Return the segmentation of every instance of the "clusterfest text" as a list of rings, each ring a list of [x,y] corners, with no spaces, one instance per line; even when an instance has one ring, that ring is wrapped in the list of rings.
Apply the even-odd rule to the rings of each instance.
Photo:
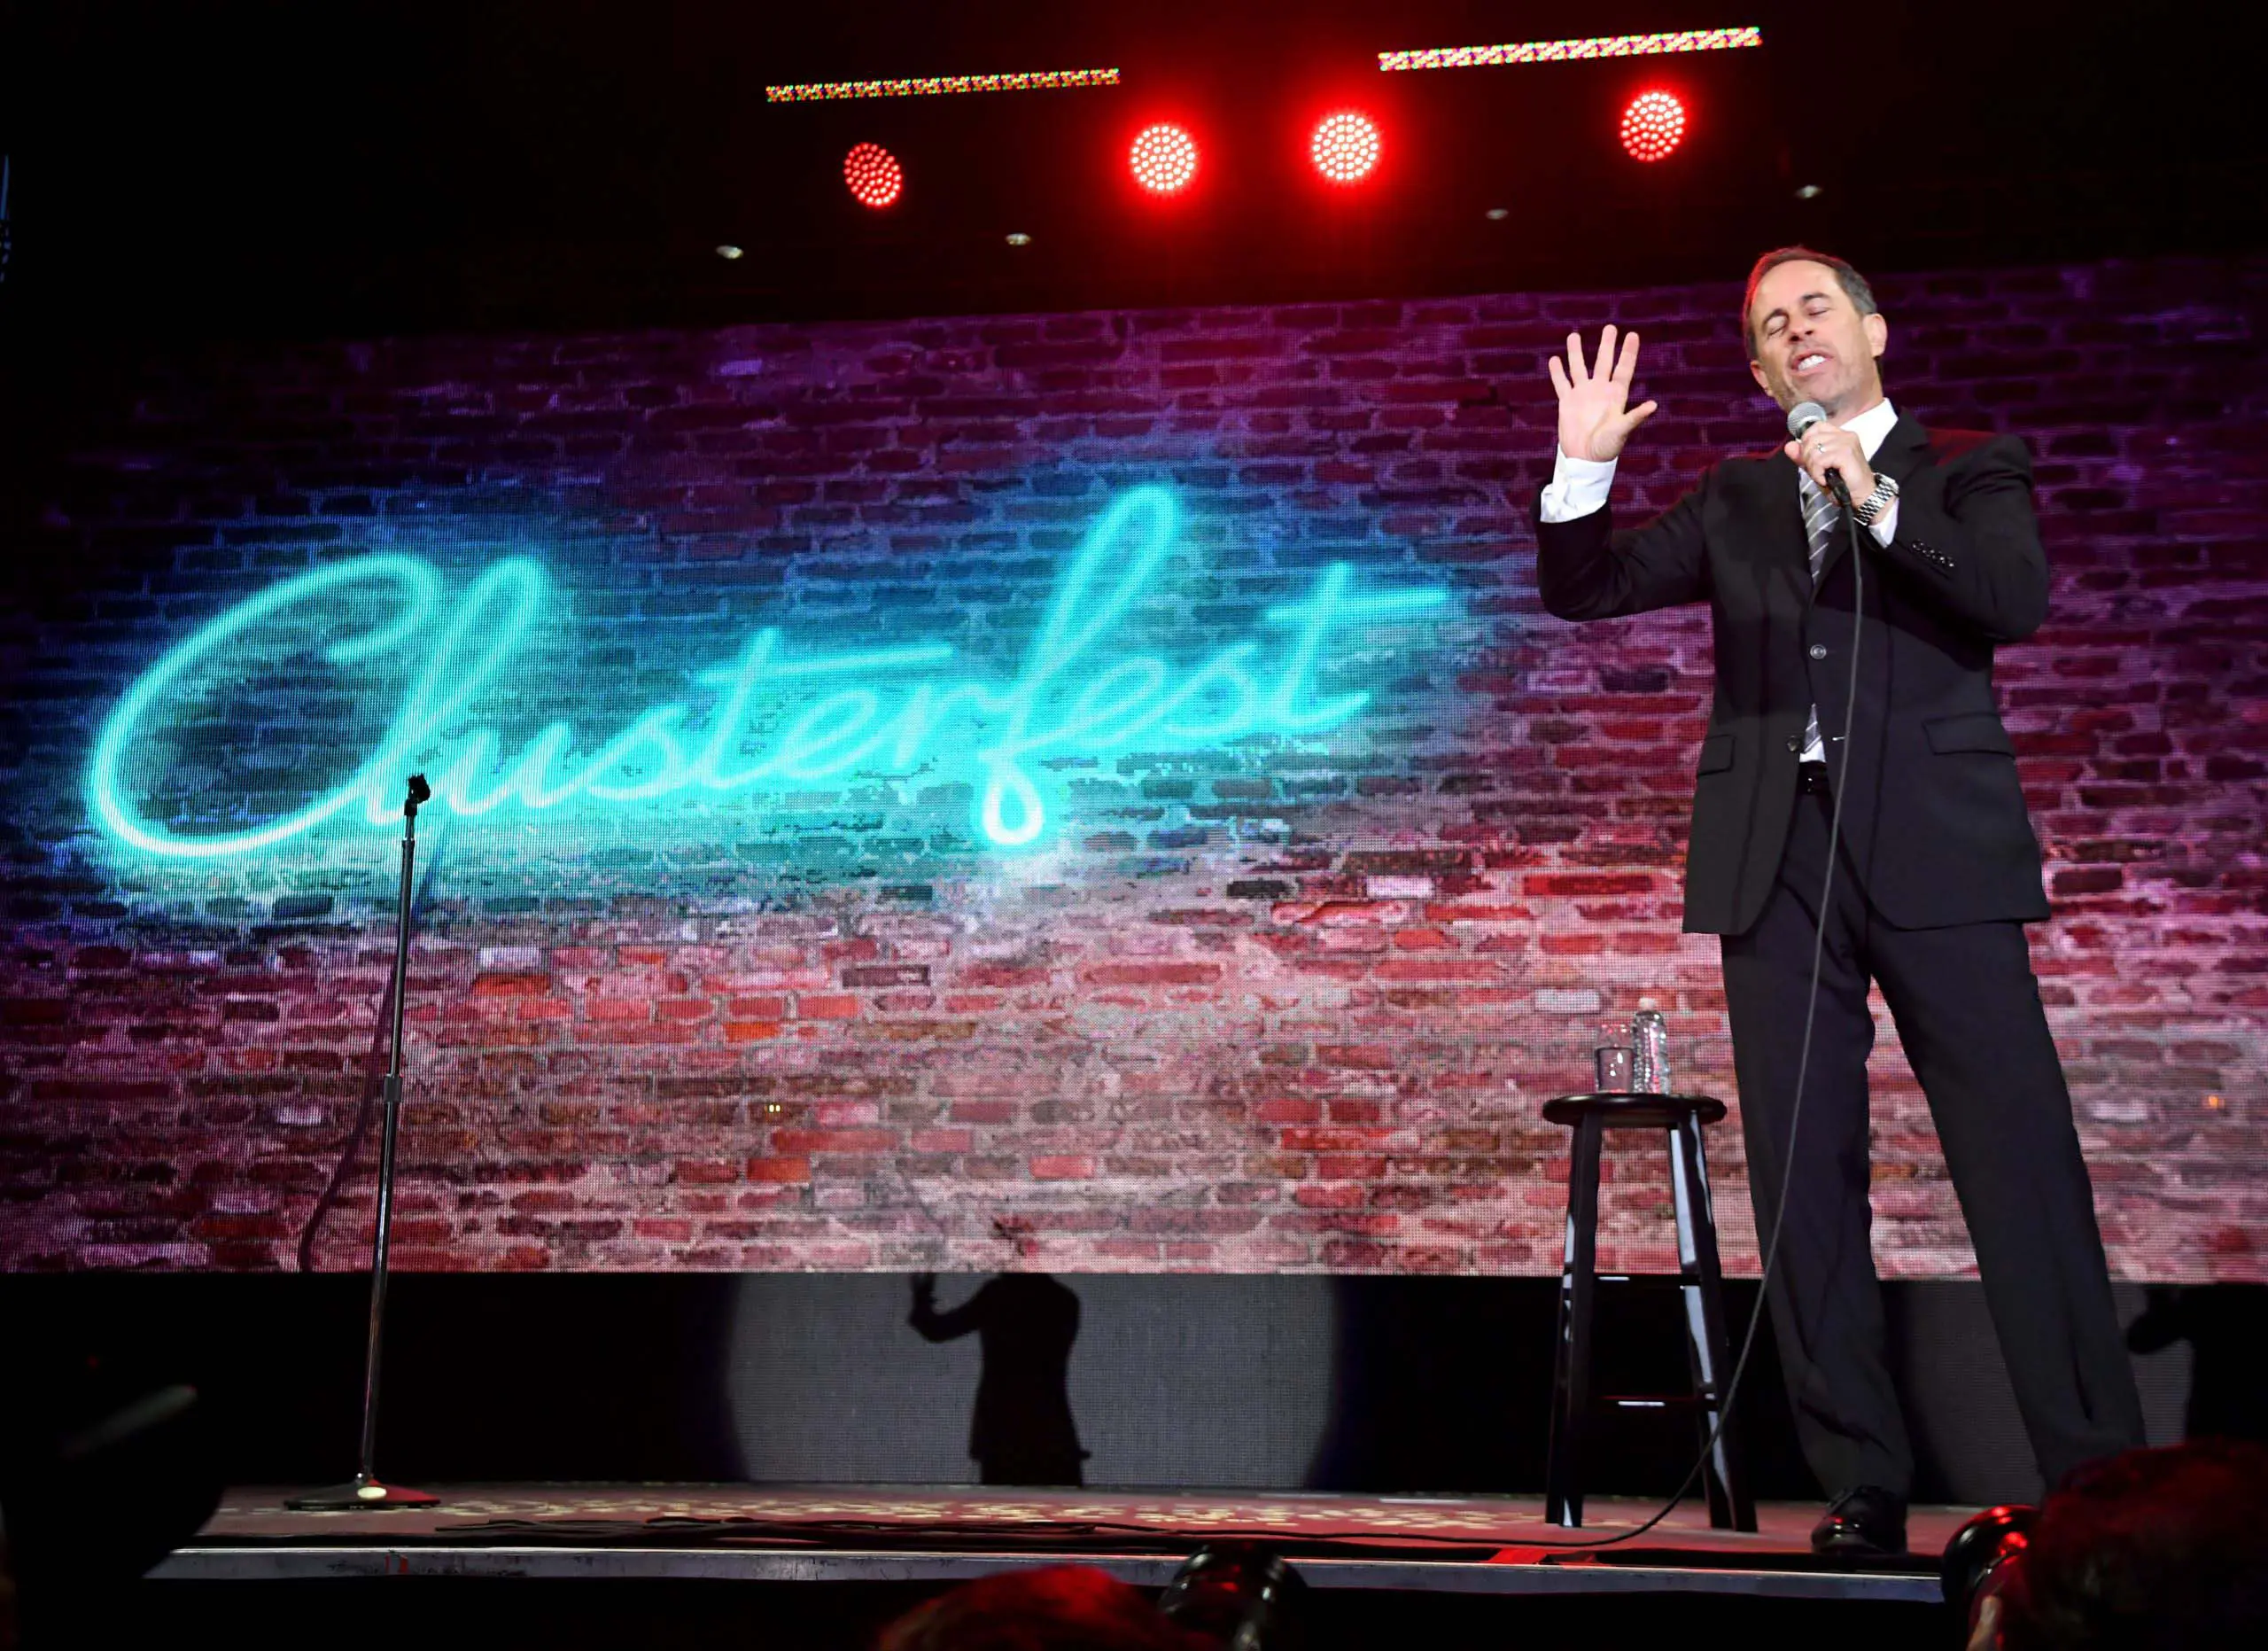
[[[1097,521],[1059,583],[1013,680],[954,679],[952,646],[938,641],[828,655],[797,649],[776,628],[757,630],[733,660],[694,676],[711,696],[702,717],[689,700],[646,708],[584,755],[570,722],[555,721],[509,752],[497,729],[470,724],[484,690],[499,679],[543,614],[548,576],[534,559],[515,556],[486,568],[447,610],[440,577],[421,558],[380,552],[289,578],[226,611],[172,649],[135,682],[105,719],[86,771],[93,817],[115,840],[160,857],[213,859],[256,853],[355,814],[375,826],[398,819],[402,776],[418,766],[433,774],[434,802],[463,817],[579,804],[627,807],[672,798],[812,787],[857,773],[926,772],[973,783],[976,829],[989,845],[1016,849],[1041,840],[1049,814],[1032,766],[1141,746],[1188,748],[1255,735],[1316,735],[1346,724],[1370,702],[1366,691],[1318,697],[1317,677],[1352,627],[1440,607],[1447,595],[1437,588],[1357,591],[1346,564],[1323,568],[1304,600],[1268,611],[1262,636],[1232,641],[1192,666],[1114,646],[1176,545],[1180,513],[1168,489],[1143,487],[1115,498]],[[260,646],[261,627],[287,619],[303,627],[348,598],[366,609],[374,598],[391,600],[389,620],[322,647],[320,658],[339,667],[416,650],[423,659],[384,729],[347,779],[277,818],[222,833],[180,834],[141,814],[132,791],[153,790],[149,744],[183,698],[216,681],[269,687],[279,665]]]

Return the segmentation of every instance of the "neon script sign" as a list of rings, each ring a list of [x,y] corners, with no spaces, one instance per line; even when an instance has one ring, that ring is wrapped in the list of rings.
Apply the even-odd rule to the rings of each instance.
[[[1370,702],[1365,691],[1318,697],[1316,678],[1351,626],[1440,607],[1447,594],[1434,588],[1358,592],[1346,564],[1324,568],[1304,601],[1267,611],[1261,636],[1234,640],[1190,668],[1161,653],[1121,653],[1115,646],[1177,542],[1180,512],[1169,491],[1143,487],[1112,502],[1058,583],[1014,679],[953,678],[954,648],[939,641],[829,655],[796,650],[776,627],[756,630],[732,661],[695,674],[709,702],[673,701],[644,710],[586,753],[569,721],[554,721],[509,752],[498,728],[467,724],[480,697],[520,652],[544,611],[548,577],[533,558],[511,557],[483,571],[446,611],[441,579],[427,562],[404,554],[372,554],[291,578],[229,610],[172,649],[131,686],[101,727],[85,779],[91,814],[115,840],[159,856],[207,860],[256,853],[356,813],[375,826],[398,819],[403,776],[418,766],[434,773],[434,805],[470,818],[512,808],[536,814],[571,803],[621,806],[814,785],[863,771],[959,770],[974,783],[976,829],[996,847],[1020,848],[1040,839],[1049,812],[1031,765],[1146,745],[1187,748],[1257,734],[1315,735],[1344,725]],[[346,780],[267,822],[213,835],[180,835],[141,812],[129,775],[149,787],[167,710],[215,681],[274,689],[281,666],[260,643],[283,624],[323,630],[354,632],[320,642],[319,659],[338,668],[416,651],[423,659],[377,738]],[[336,617],[348,606],[389,611],[382,623]]]

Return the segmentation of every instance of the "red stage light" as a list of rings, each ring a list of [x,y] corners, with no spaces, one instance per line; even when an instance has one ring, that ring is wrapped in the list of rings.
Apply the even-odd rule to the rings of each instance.
[[[1375,169],[1380,157],[1380,138],[1377,126],[1363,114],[1341,112],[1329,116],[1317,125],[1310,139],[1310,157],[1317,171],[1330,183],[1349,185],[1363,180]]]
[[[1649,91],[1635,98],[1623,112],[1619,139],[1627,152],[1640,162],[1654,162],[1666,158],[1679,146],[1685,130],[1686,114],[1681,101],[1668,92]]]
[[[1171,123],[1155,123],[1143,129],[1134,139],[1130,153],[1130,166],[1136,182],[1143,188],[1156,194],[1173,194],[1189,185],[1198,166],[1198,148],[1187,130]]]
[[[851,195],[861,204],[874,210],[888,207],[899,199],[904,190],[904,173],[894,155],[876,144],[861,142],[848,151],[843,166],[844,181]]]

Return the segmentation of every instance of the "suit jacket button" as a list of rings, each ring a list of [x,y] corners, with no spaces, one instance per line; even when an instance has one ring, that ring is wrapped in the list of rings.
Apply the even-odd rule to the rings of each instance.
[[[1821,660],[1827,658],[1829,650],[1823,643],[1814,642],[1808,649],[1809,657],[1814,660]]]

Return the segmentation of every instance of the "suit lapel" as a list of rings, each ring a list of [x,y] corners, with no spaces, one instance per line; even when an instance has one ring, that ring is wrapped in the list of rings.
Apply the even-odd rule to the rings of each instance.
[[[1869,462],[1876,472],[1891,476],[1903,487],[1927,458],[1929,445],[1927,431],[1910,416],[1901,414]],[[1839,522],[1823,558],[1816,587],[1823,588],[1830,573],[1848,554],[1849,528]],[[1801,495],[1794,464],[1783,457],[1779,462],[1788,474],[1788,492],[1792,495],[1797,536],[1802,542],[1802,561],[1808,578],[1809,545],[1802,528]]]

